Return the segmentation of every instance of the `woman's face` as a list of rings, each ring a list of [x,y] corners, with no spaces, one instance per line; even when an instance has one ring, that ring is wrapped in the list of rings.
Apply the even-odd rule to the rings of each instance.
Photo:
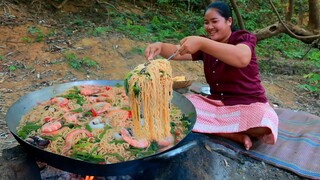
[[[216,11],[218,10],[213,8],[207,10],[204,17],[204,28],[209,38],[216,41],[225,43],[227,42],[229,37],[231,34],[231,29],[232,19],[230,16],[228,20],[227,20],[223,17]]]

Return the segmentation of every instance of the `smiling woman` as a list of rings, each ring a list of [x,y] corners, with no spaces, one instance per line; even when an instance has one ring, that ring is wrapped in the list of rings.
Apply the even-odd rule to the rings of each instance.
[[[219,1],[210,4],[205,11],[204,20],[204,28],[206,32],[206,36],[189,36],[182,39],[179,45],[159,42],[148,45],[145,51],[145,55],[146,59],[151,59],[158,55],[158,54],[166,58],[178,49],[178,53],[171,60],[202,60],[203,64],[205,77],[210,88],[210,92],[206,97],[199,95],[191,95],[187,96],[197,109],[197,120],[195,125],[193,131],[197,132],[214,134],[228,138],[238,142],[244,145],[245,149],[249,150],[252,145],[252,138],[261,138],[265,143],[273,144],[277,141],[278,121],[278,117],[274,110],[268,104],[264,89],[261,84],[256,55],[255,56],[256,37],[251,33],[247,31],[241,30],[236,31],[232,26],[232,16],[231,11],[227,4]]]

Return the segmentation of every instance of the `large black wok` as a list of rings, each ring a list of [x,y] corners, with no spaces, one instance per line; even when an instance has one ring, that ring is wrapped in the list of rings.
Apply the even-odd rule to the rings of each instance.
[[[73,86],[88,85],[105,85],[114,86],[118,83],[123,85],[123,81],[113,80],[93,80],[91,81],[80,81],[67,83],[44,88],[26,95],[22,97],[9,108],[6,115],[6,122],[9,129],[17,141],[32,155],[38,159],[49,164],[50,165],[69,172],[85,175],[104,176],[109,176],[126,175],[145,170],[145,168],[154,166],[158,162],[162,162],[178,153],[185,151],[196,144],[196,142],[191,142],[185,143],[181,141],[173,147],[165,151],[150,156],[135,160],[112,164],[96,164],[74,159],[49,152],[41,149],[28,143],[19,137],[17,135],[16,127],[17,127],[22,116],[27,113],[30,109],[38,103],[49,99],[63,92],[67,89]],[[180,108],[183,113],[192,113],[192,115],[189,119],[191,124],[187,134],[188,135],[193,127],[196,119],[196,112],[194,107],[190,101],[181,94],[174,92],[172,103]]]

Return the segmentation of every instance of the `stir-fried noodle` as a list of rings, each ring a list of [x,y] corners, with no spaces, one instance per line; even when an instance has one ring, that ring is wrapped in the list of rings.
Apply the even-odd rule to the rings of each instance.
[[[172,70],[169,61],[163,60],[154,60],[149,64],[145,66],[143,65],[139,66],[130,73],[127,81],[128,83],[128,93],[130,105],[132,109],[133,128],[133,132],[134,136],[141,138],[145,138],[150,141],[154,140],[159,141],[170,136],[170,115],[169,117],[170,104],[172,97]]]

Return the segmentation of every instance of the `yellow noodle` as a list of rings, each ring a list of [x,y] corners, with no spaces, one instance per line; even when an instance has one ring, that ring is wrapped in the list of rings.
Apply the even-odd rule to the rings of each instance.
[[[170,64],[167,60],[161,59],[150,61],[150,63],[147,66],[141,65],[136,68],[132,71],[132,75],[128,81],[128,90],[129,102],[132,109],[133,127],[133,134],[138,138],[145,138],[151,141],[153,140],[158,141],[170,135],[170,118],[169,114],[170,110],[170,104],[172,97],[172,70]],[[136,89],[140,89],[137,95]],[[141,72],[143,68],[145,68],[144,72]]]

